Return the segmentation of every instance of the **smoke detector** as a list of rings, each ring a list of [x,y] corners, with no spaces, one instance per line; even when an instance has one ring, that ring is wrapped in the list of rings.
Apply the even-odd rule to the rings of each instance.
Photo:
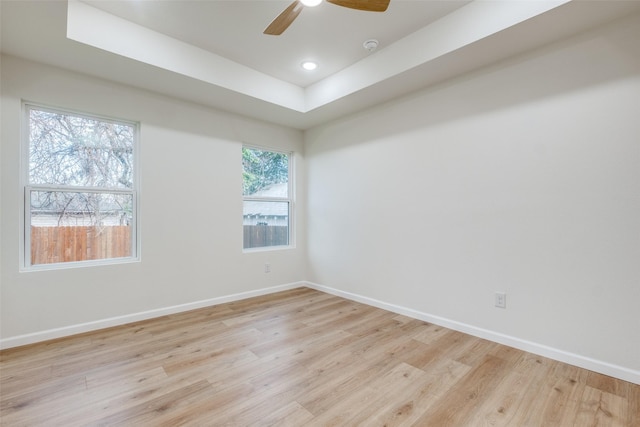
[[[372,52],[376,50],[379,44],[378,40],[374,39],[368,39],[370,40],[366,40],[363,44],[364,49],[368,51],[368,52]]]

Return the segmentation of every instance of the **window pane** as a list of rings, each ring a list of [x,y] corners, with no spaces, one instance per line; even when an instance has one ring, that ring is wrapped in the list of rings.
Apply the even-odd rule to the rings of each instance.
[[[131,257],[132,251],[133,195],[128,194],[55,191],[34,191],[30,195],[31,265],[114,258]]]
[[[287,154],[243,147],[243,196],[271,197],[275,197],[288,198],[288,182],[289,160]]]
[[[244,201],[243,211],[244,227],[244,249],[272,246],[285,246],[289,244],[289,202],[255,201]]]
[[[32,109],[29,112],[29,183],[34,184],[49,184],[75,186],[107,187],[116,188],[133,188],[133,160],[134,126],[114,123],[56,112],[51,112]]]

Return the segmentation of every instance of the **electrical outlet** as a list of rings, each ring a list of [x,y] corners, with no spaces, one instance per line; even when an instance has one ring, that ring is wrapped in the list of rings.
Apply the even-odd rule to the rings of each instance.
[[[270,263],[265,263],[264,268],[264,272],[266,273],[270,273],[271,271],[271,267]]]
[[[495,307],[502,308],[506,308],[506,293],[502,292],[496,292],[495,295]]]

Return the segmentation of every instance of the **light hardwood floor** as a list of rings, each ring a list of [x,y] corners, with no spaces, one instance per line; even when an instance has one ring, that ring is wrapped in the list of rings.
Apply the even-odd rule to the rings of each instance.
[[[0,352],[0,425],[5,426],[276,426],[629,426],[640,427],[640,386],[635,385],[451,330],[305,288],[287,291]]]

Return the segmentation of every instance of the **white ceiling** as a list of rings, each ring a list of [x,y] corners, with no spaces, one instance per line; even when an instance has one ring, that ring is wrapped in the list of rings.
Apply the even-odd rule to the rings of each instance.
[[[90,0],[85,3],[125,19],[227,58],[269,75],[302,87],[310,85],[366,57],[369,53],[361,46],[365,40],[375,38],[381,43],[380,48],[387,46],[462,6],[470,1],[414,1],[400,0],[392,1],[387,11],[383,13],[357,11],[322,2],[318,7],[306,8],[286,31],[280,36],[263,35],[263,31],[278,14],[291,4],[293,0],[177,1],[116,1]],[[301,62],[309,59],[316,60],[321,67],[312,73],[303,71],[300,66]]]
[[[472,2],[448,0],[391,0],[388,11],[381,13],[357,11],[326,3],[314,8],[306,8],[282,36],[266,36],[261,32],[291,1],[148,0],[21,1],[1,0],[2,52],[116,81],[192,101],[205,105],[300,129],[306,129],[411,92],[640,10],[640,1],[544,0],[476,0]],[[369,54],[361,44],[370,37],[380,41],[379,49]],[[309,58],[321,64],[315,72],[304,71],[299,64]]]

